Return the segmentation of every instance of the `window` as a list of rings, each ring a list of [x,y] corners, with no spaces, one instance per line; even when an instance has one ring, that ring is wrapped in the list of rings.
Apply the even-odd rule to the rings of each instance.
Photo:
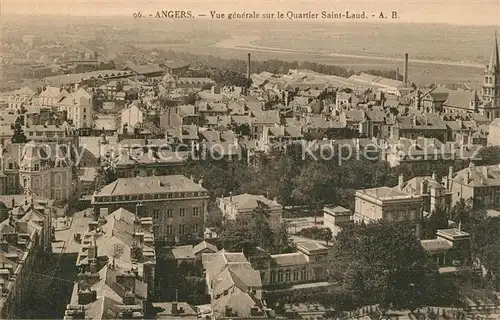
[[[9,170],[13,170],[14,169],[14,165],[13,162],[9,162],[8,164],[8,168]]]
[[[197,234],[199,232],[199,228],[198,224],[194,223],[196,224],[193,224],[193,228],[192,232]]]
[[[179,225],[179,233],[180,235],[184,235],[185,231],[185,229],[186,229],[184,224],[180,224],[182,225]]]
[[[307,273],[305,269],[304,269],[302,270],[301,271],[300,276],[300,280],[307,280]]]
[[[284,276],[282,271],[279,271],[278,275],[278,279],[277,282],[279,283],[283,282],[284,278],[283,280],[284,277],[282,276]]]
[[[291,281],[291,274],[290,270],[286,270],[285,279],[286,283],[287,282]]]
[[[154,210],[153,208],[153,218],[155,219],[159,219],[159,209],[155,208]]]
[[[172,218],[173,214],[173,210],[171,209],[167,209],[167,218]]]
[[[166,233],[169,237],[170,236],[173,234],[173,230],[172,225],[167,225],[166,228]]]
[[[39,171],[40,169],[40,165],[39,164],[35,164],[34,167],[34,171]]]
[[[186,209],[183,208],[179,209],[179,213],[180,217],[184,217],[185,215],[185,210]]]
[[[194,207],[193,206],[192,211],[193,216],[199,216],[199,209],[198,207]]]
[[[294,270],[293,273],[293,281],[298,281],[299,277],[299,273],[298,270]]]
[[[271,283],[275,283],[277,279],[276,278],[276,272],[272,271],[271,273],[270,280]]]
[[[185,197],[185,193],[180,193],[180,197],[182,198]]]
[[[168,198],[172,198],[173,196],[173,194],[169,193],[168,196]]]

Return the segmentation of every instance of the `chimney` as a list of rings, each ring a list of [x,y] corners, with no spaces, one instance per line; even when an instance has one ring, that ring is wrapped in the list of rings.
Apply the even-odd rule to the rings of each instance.
[[[126,273],[121,273],[116,276],[116,282],[128,290],[132,291],[133,293],[135,290],[135,278],[136,278],[134,274],[129,272],[124,272]]]
[[[404,74],[403,83],[406,84],[408,83],[408,53],[405,53],[404,70]]]
[[[448,179],[452,179],[453,177],[453,166],[449,166],[448,175]]]
[[[123,299],[123,303],[126,305],[135,305],[135,296],[132,292],[128,291],[129,292],[126,292]]]
[[[398,178],[398,186],[399,190],[402,190],[403,188],[404,182],[404,178],[403,174],[400,174]]]
[[[247,80],[250,80],[251,76],[251,54],[249,53],[248,52],[247,68]]]
[[[91,303],[97,300],[97,294],[95,290],[92,291],[89,289],[85,290],[82,290],[78,292],[78,304],[81,305],[86,305]]]
[[[423,179],[421,183],[421,187],[420,194],[427,194],[428,190],[428,183],[427,179]]]
[[[178,306],[177,302],[172,302],[172,307],[171,311],[172,315],[177,315],[178,313]]]
[[[432,175],[432,179],[435,181],[437,181],[437,176],[435,172],[433,172]]]
[[[230,203],[232,203],[233,197],[232,196],[232,192],[229,192],[229,199]]]
[[[399,80],[399,72],[400,70],[398,66],[396,69],[396,75],[395,80]]]

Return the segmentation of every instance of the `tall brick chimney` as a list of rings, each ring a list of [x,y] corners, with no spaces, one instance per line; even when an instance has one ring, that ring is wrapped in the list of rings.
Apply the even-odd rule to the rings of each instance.
[[[404,70],[404,77],[403,81],[406,85],[408,82],[408,53],[405,53]]]
[[[399,74],[400,70],[398,66],[396,69],[396,79],[394,80],[399,80]]]
[[[251,65],[251,54],[249,53],[248,52],[247,68],[247,80],[250,80],[251,75],[250,71]]]

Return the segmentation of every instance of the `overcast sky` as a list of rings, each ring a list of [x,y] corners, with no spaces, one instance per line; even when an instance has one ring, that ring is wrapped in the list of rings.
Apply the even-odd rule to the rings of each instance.
[[[56,14],[86,16],[124,15],[131,18],[133,12],[138,10],[153,14],[158,10],[190,10],[197,14],[209,14],[209,10],[219,10],[225,12],[238,11],[276,12],[276,10],[301,12],[326,10],[331,11],[365,11],[371,14],[382,12],[398,11],[402,22],[435,23],[446,23],[468,25],[489,25],[500,26],[500,0],[378,0],[374,1],[362,0],[250,0],[243,1],[237,0],[214,1],[210,0],[185,0],[181,1],[159,0],[30,0],[0,0],[0,13],[5,14],[13,13],[20,14],[24,13],[35,14]]]

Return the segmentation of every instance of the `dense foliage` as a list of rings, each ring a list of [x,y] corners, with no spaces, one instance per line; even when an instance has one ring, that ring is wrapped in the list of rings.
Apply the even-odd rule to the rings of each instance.
[[[451,285],[445,285],[439,275],[437,267],[425,252],[416,236],[405,225],[380,222],[365,225],[357,224],[346,227],[337,235],[329,267],[329,273],[330,281],[338,284],[344,295],[348,294],[350,302],[360,306],[371,304],[378,304],[381,309],[407,309],[412,310],[425,305],[451,305],[456,303],[456,289]],[[347,306],[335,306],[341,309]]]

